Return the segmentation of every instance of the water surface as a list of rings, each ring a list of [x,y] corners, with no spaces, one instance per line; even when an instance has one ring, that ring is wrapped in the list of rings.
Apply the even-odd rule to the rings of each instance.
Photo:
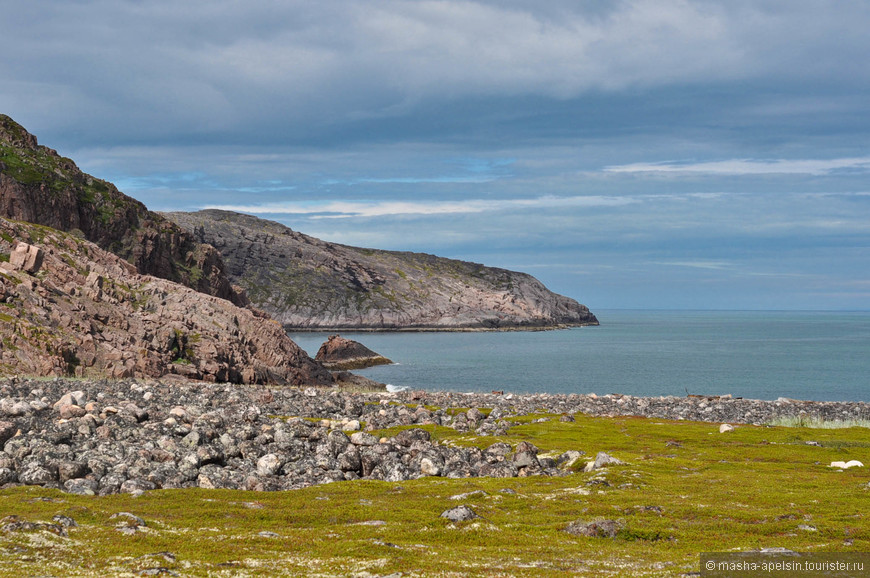
[[[700,394],[725,394],[760,399],[792,398],[797,399],[843,401],[870,401],[870,312],[805,312],[631,311],[595,311],[602,326],[540,332],[410,333],[342,333],[345,337],[357,340],[398,364],[365,369],[357,373],[387,384],[427,390],[574,393],[619,393],[646,396]],[[312,356],[329,333],[291,333],[291,337]]]

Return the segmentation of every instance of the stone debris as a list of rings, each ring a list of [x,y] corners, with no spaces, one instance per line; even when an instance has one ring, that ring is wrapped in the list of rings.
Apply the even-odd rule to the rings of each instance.
[[[397,482],[428,476],[456,478],[480,477],[557,476],[573,474],[583,454],[582,448],[567,448],[563,453],[542,455],[532,443],[493,443],[486,447],[456,447],[435,442],[421,426],[434,424],[485,436],[513,425],[508,418],[539,413],[612,415],[621,410],[668,419],[676,415],[694,418],[699,413],[711,421],[739,423],[737,412],[763,421],[778,416],[777,412],[802,411],[836,419],[868,415],[866,403],[787,403],[724,399],[687,398],[635,398],[619,396],[461,394],[448,392],[355,393],[311,388],[250,386],[179,380],[102,380],[31,379],[17,378],[0,379],[0,488],[17,485],[38,485],[83,495],[126,493],[136,496],[151,490],[194,487],[276,491],[344,480],[375,479]],[[591,470],[622,464],[621,460],[601,451],[590,464]],[[371,431],[406,426],[393,437],[377,438]],[[702,406],[722,408],[705,412]]]
[[[271,388],[173,380],[34,380],[13,378],[0,381],[0,435],[4,440],[0,454],[0,486],[39,485],[82,495],[127,493],[137,497],[150,490],[195,487],[269,491],[293,489],[323,483],[364,478],[396,482],[428,476],[459,478],[482,476],[505,477],[540,475],[558,476],[573,473],[563,466],[581,452],[573,450],[555,458],[538,457],[538,448],[525,441],[515,446],[496,442],[486,449],[455,447],[433,442],[428,431],[416,426],[426,424],[450,425],[450,409],[409,408],[387,393],[352,393],[293,388]],[[486,414],[478,410],[467,412],[480,429],[515,413],[505,408]],[[145,531],[145,523],[122,521],[117,531],[129,534]],[[404,425],[409,427],[388,438],[377,438],[368,431]]]

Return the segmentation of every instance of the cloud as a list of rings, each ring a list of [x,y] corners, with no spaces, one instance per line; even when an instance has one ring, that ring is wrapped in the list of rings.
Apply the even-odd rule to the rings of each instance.
[[[333,132],[347,136],[348,126],[357,124],[383,138],[396,129],[407,137],[435,118],[444,106],[464,107],[475,99],[538,98],[560,102],[600,93],[716,85],[738,81],[751,90],[753,82],[782,87],[783,82],[862,82],[870,77],[865,29],[870,11],[863,3],[840,3],[835,10],[811,0],[761,3],[744,0],[625,0],[618,2],[581,2],[553,0],[543,3],[460,0],[373,0],[363,3],[339,0],[240,3],[234,0],[198,2],[112,0],[27,2],[12,0],[0,25],[0,73],[8,90],[0,91],[0,107],[11,107],[39,120],[43,126],[63,127],[94,140],[112,130],[128,141],[214,138],[315,140]],[[379,124],[390,119],[404,121],[401,127]],[[755,102],[758,111],[769,110],[765,102]],[[63,99],[46,100],[52,94],[63,95]]]
[[[604,172],[615,173],[634,173],[653,172],[676,173],[703,173],[721,175],[803,174],[810,175],[824,175],[839,171],[852,171],[865,172],[870,171],[870,157],[856,157],[824,160],[816,159],[786,159],[764,160],[737,159],[701,162],[679,162],[637,163],[604,167]]]
[[[727,270],[733,268],[733,264],[728,262],[720,261],[654,261],[649,264],[665,266],[683,267],[712,270]]]
[[[380,217],[402,215],[449,215],[522,210],[591,207],[612,207],[635,203],[634,199],[623,197],[586,196],[566,197],[544,196],[530,199],[485,200],[477,199],[461,201],[381,201],[362,202],[344,201],[270,203],[261,205],[205,205],[203,209],[217,209],[263,215],[279,214],[284,215],[308,215],[312,218],[333,218]]]

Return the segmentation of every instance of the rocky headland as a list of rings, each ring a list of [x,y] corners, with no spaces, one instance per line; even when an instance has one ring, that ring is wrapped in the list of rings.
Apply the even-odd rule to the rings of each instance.
[[[599,324],[587,307],[574,300],[551,292],[539,281],[530,275],[427,254],[358,248],[323,241],[300,233],[278,223],[227,211],[205,210],[194,213],[163,213],[166,217],[193,234],[198,241],[214,246],[223,256],[230,279],[245,289],[252,303],[267,312],[289,330],[430,330],[535,329]]]
[[[0,374],[54,376],[158,377],[168,374],[219,382],[331,385],[334,379],[324,367],[307,356],[278,324],[263,314],[161,278],[140,274],[132,264],[78,236],[49,228],[0,218]]]
[[[545,455],[527,441],[513,447],[497,440],[482,449],[436,443],[422,426],[437,425],[480,436],[502,435],[514,425],[510,418],[532,414],[551,414],[538,420],[573,421],[575,413],[597,416],[641,416],[664,419],[763,424],[778,417],[803,416],[830,420],[869,419],[870,405],[863,403],[747,400],[725,397],[643,398],[622,395],[470,394],[444,392],[354,393],[313,388],[251,386],[172,380],[42,380],[14,378],[0,381],[0,487],[25,484],[59,488],[69,492],[103,494],[186,487],[282,490],[329,482],[364,478],[398,481],[428,476],[453,477],[506,477],[568,474],[585,464],[589,469],[609,459],[596,448],[575,447],[558,455]],[[377,437],[369,432],[397,426],[407,426],[392,437]]]

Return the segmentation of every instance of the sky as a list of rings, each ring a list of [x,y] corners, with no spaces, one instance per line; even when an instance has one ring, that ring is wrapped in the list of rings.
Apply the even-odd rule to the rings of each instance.
[[[267,0],[5,0],[0,25],[0,109],[87,172],[110,181],[154,210],[230,209],[271,219],[318,238],[357,246],[424,252],[528,272],[557,292],[575,298],[591,308],[870,310],[870,17],[870,3],[863,0],[474,0]]]

